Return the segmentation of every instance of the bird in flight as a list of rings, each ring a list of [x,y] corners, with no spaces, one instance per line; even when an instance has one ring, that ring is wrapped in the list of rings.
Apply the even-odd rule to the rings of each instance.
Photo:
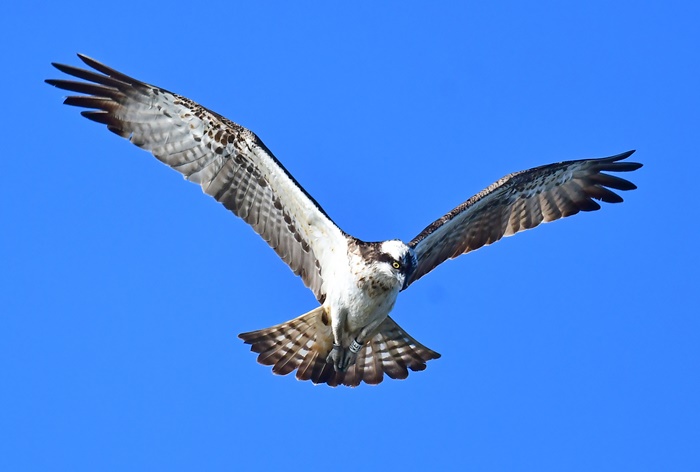
[[[441,355],[416,341],[389,316],[399,293],[445,261],[521,231],[583,211],[599,210],[597,200],[609,203],[624,201],[613,190],[635,190],[635,184],[606,172],[632,172],[643,165],[625,160],[634,150],[606,158],[563,161],[509,174],[430,224],[407,244],[397,239],[378,242],[364,242],[341,230],[253,132],[182,96],[130,77],[82,54],[77,55],[91,70],[55,63],[57,70],[81,80],[49,79],[46,83],[81,95],[67,97],[63,103],[88,109],[80,114],[141,147],[194,183],[255,229],[314,294],[320,306],[280,325],[238,335],[258,355],[258,362],[270,366],[275,374],[286,375],[296,370],[297,379],[332,385],[380,384],[385,374],[394,379],[406,379],[408,372],[426,369],[426,362]]]

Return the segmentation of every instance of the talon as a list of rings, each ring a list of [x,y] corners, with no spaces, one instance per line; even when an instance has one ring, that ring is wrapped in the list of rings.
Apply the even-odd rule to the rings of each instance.
[[[332,364],[337,372],[344,372],[356,362],[356,353],[348,349],[334,344],[332,349],[326,358],[326,362]]]
[[[333,364],[336,371],[343,371],[339,368],[343,358],[343,350],[341,346],[334,344],[332,349],[329,353],[326,360],[327,363]]]
[[[342,371],[345,371],[355,364],[356,359],[357,355],[356,353],[351,351],[352,350],[346,350],[345,353],[344,361],[344,365]]]
[[[326,362],[332,364],[337,365],[341,355],[341,347],[335,344],[334,344],[332,349],[329,353],[326,359]]]

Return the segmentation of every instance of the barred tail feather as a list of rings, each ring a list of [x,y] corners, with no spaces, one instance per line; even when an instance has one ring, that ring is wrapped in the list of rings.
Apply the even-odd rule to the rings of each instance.
[[[251,351],[259,353],[258,362],[265,365],[273,365],[273,374],[286,375],[297,369],[297,378],[301,380],[311,380],[315,383],[325,383],[333,376],[334,372],[333,366],[326,363],[326,358],[332,347],[333,340],[329,319],[322,306],[284,323],[260,330],[238,335],[245,343],[251,345]]]
[[[424,370],[428,360],[439,358],[439,354],[422,345],[404,331],[389,316],[380,326],[376,335],[368,341],[358,353],[356,363],[345,372],[336,372],[332,364],[325,362],[333,344],[333,340],[329,318],[321,306],[307,313],[287,322],[266,329],[240,334],[239,337],[246,343],[251,345],[251,351],[258,353],[258,362],[265,365],[271,365],[273,373],[285,376],[297,369],[296,378],[300,380],[310,380],[315,384],[325,383],[331,386],[344,385],[354,387],[363,382],[374,385],[381,383],[385,372],[392,379],[406,379],[409,370],[415,371]]]
[[[414,371],[425,370],[427,361],[439,358],[440,354],[428,348],[417,341],[402,329],[391,317],[387,317],[373,338],[366,342],[364,347],[360,350],[355,364],[344,374],[340,383],[353,387],[358,385],[363,381],[369,384],[378,384],[382,382],[384,373],[392,379],[404,379],[408,377],[409,370]]]

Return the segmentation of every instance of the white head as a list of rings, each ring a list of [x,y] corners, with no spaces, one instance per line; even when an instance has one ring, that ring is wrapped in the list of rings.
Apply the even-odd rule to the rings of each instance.
[[[397,260],[401,260],[404,256],[410,249],[406,244],[399,240],[388,240],[380,243],[380,252],[390,255],[393,259]]]
[[[362,265],[371,273],[371,277],[386,287],[393,287],[404,288],[406,282],[415,269],[416,265],[416,259],[414,251],[400,240],[391,240],[380,242],[365,242],[358,240],[354,240],[353,251],[363,260]]]
[[[414,270],[416,263],[415,255],[412,249],[400,240],[388,240],[378,244],[377,252],[374,258],[380,265],[382,273],[396,280],[401,287],[403,287],[407,279]]]

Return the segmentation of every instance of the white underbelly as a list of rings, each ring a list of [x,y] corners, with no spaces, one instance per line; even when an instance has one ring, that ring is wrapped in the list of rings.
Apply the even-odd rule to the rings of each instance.
[[[378,296],[371,296],[365,292],[356,287],[355,290],[351,290],[338,300],[338,304],[335,308],[336,313],[345,312],[346,334],[353,338],[366,326],[376,321],[383,320],[393,308],[398,294],[398,289],[389,291]]]
[[[342,336],[348,342],[354,339],[362,329],[371,324],[377,324],[385,319],[393,308],[400,289],[398,282],[385,277],[381,282],[374,277],[381,276],[381,274],[373,274],[369,267],[363,267],[353,271],[345,264],[338,264],[336,271],[328,278],[334,282],[329,285],[325,304],[329,309],[334,326],[338,326],[342,332]]]

